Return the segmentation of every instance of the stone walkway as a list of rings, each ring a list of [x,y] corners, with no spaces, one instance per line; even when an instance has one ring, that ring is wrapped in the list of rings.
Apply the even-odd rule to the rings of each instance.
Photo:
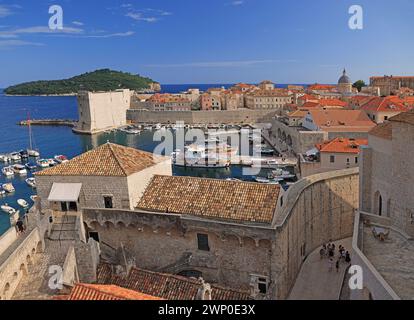
[[[333,265],[332,271],[329,271],[329,267],[328,258],[321,259],[319,254],[320,248],[318,248],[308,256],[303,265],[288,299],[291,300],[338,300],[340,296],[343,281],[347,265],[345,262],[341,262],[339,272],[336,272],[335,265]],[[334,243],[337,249],[341,244],[343,246],[350,252],[352,260],[352,253],[351,237]],[[335,258],[339,255],[336,249]]]

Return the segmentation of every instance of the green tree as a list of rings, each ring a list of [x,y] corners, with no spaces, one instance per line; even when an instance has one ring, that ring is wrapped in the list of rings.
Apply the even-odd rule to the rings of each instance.
[[[357,81],[353,84],[354,89],[355,88],[357,88],[360,93],[362,87],[366,86],[365,82],[363,80],[359,80]]]

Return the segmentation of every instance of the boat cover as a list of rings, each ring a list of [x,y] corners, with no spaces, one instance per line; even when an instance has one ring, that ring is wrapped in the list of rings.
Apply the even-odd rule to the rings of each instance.
[[[80,191],[82,187],[82,183],[53,183],[48,199],[48,201],[72,202],[77,202],[79,197]]]

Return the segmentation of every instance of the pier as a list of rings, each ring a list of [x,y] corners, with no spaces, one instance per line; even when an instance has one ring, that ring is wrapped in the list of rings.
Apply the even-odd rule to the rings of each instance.
[[[48,126],[66,126],[73,127],[76,125],[77,121],[69,119],[34,119],[30,120],[24,120],[19,122],[18,125],[25,126],[29,125]]]

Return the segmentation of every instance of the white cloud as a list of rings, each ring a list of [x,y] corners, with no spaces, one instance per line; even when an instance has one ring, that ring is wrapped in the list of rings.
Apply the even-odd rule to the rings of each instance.
[[[0,40],[0,49],[9,49],[14,47],[29,46],[41,46],[45,45],[43,43],[33,42],[18,40]]]
[[[243,4],[245,2],[242,0],[234,0],[236,1],[233,1],[232,0],[231,5],[235,6],[239,6]]]
[[[9,7],[2,5],[0,5],[0,18],[6,17],[13,14],[13,12],[11,11]]]
[[[82,29],[70,27],[65,27],[62,29],[52,30],[49,28],[45,26],[34,26],[32,27],[22,28],[0,32],[0,37],[5,38],[5,37],[10,38],[14,38],[22,34],[81,34],[85,31]]]
[[[147,67],[163,68],[164,67],[168,68],[183,67],[192,67],[207,68],[238,67],[242,67],[260,64],[279,63],[292,62],[296,62],[296,60],[245,60],[243,61],[222,61],[200,62],[187,63],[175,64],[156,64],[144,65]]]
[[[131,31],[126,31],[128,32],[116,33],[101,35],[90,35],[82,36],[85,38],[104,38],[121,37],[126,37],[131,36],[135,34],[135,32]]]
[[[75,21],[77,20],[73,21],[72,20],[72,24],[79,26],[83,26],[85,24],[79,21]]]
[[[144,17],[142,13],[140,12],[129,12],[125,15],[137,21],[154,22],[158,21],[159,19],[155,17]]]

